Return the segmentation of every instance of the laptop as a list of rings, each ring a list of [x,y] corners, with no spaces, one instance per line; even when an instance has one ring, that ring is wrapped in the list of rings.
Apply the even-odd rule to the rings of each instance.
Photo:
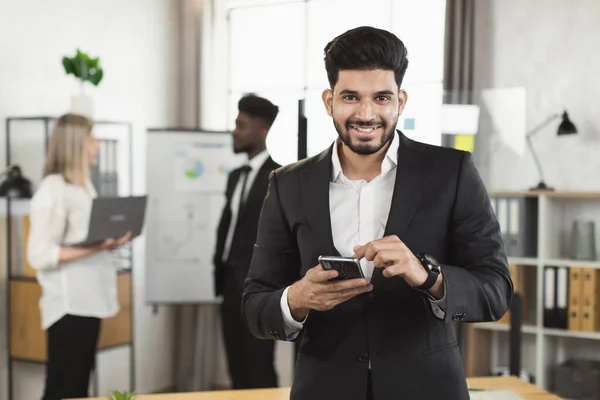
[[[140,235],[144,224],[147,200],[147,196],[114,197],[99,197],[93,199],[88,232],[86,239],[80,242],[69,245],[75,247],[88,247],[96,245],[109,238],[118,239],[130,231],[132,236],[132,239]]]

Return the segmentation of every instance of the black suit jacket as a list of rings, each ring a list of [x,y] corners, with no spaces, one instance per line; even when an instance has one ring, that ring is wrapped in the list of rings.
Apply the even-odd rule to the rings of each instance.
[[[398,235],[414,253],[427,252],[441,261],[446,290],[446,313],[443,321],[433,314],[427,297],[413,289],[401,277],[385,278],[377,267],[372,277],[373,291],[350,300],[326,312],[311,311],[299,336],[299,351],[291,395],[292,399],[325,399],[364,400],[367,387],[367,371],[371,362],[374,399],[424,400],[431,399],[465,400],[469,398],[463,367],[451,321],[491,321],[499,319],[509,307],[513,289],[498,223],[491,207],[487,192],[469,153],[412,141],[399,133],[398,167],[392,203],[384,235]],[[329,207],[329,186],[332,170],[331,148],[317,156],[279,169],[272,174],[260,220],[256,246],[243,297],[243,312],[251,330],[258,338],[286,340],[280,302],[283,291],[317,264],[318,255],[338,255],[333,243]]]
[[[249,268],[256,239],[259,216],[265,196],[267,191],[270,173],[281,166],[269,157],[263,164],[257,174],[248,193],[243,211],[238,217],[237,227],[234,233],[228,257],[228,266],[234,270],[241,289]],[[224,265],[222,259],[228,231],[231,221],[231,200],[241,174],[241,167],[232,171],[228,178],[226,189],[226,203],[222,212],[217,232],[217,244],[213,261],[215,268],[215,292],[217,296],[222,294],[222,282]]]

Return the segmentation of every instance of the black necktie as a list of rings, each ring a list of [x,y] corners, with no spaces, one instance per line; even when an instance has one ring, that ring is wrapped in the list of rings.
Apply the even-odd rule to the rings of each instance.
[[[238,215],[240,215],[246,201],[245,197],[246,187],[248,176],[252,168],[248,165],[246,165],[241,168],[241,173],[243,176],[241,192],[238,211]],[[242,178],[242,176],[239,177]]]

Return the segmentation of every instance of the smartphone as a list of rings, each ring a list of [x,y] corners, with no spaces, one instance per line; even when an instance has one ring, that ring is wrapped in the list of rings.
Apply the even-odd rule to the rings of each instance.
[[[334,278],[334,280],[343,280],[352,279],[365,278],[359,262],[356,258],[347,257],[325,256],[319,256],[318,261],[324,270],[334,270],[338,271],[338,277]]]

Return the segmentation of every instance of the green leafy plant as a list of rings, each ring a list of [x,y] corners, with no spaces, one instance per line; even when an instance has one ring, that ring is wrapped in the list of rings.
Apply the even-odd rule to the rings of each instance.
[[[110,400],[134,400],[135,398],[135,393],[131,391],[126,391],[122,392],[117,390],[113,390],[108,398]]]
[[[62,62],[64,68],[67,75],[72,74],[79,80],[83,86],[83,82],[89,82],[95,86],[98,86],[103,77],[103,70],[100,64],[99,57],[91,58],[88,54],[83,52],[78,48],[75,57],[63,57]]]

